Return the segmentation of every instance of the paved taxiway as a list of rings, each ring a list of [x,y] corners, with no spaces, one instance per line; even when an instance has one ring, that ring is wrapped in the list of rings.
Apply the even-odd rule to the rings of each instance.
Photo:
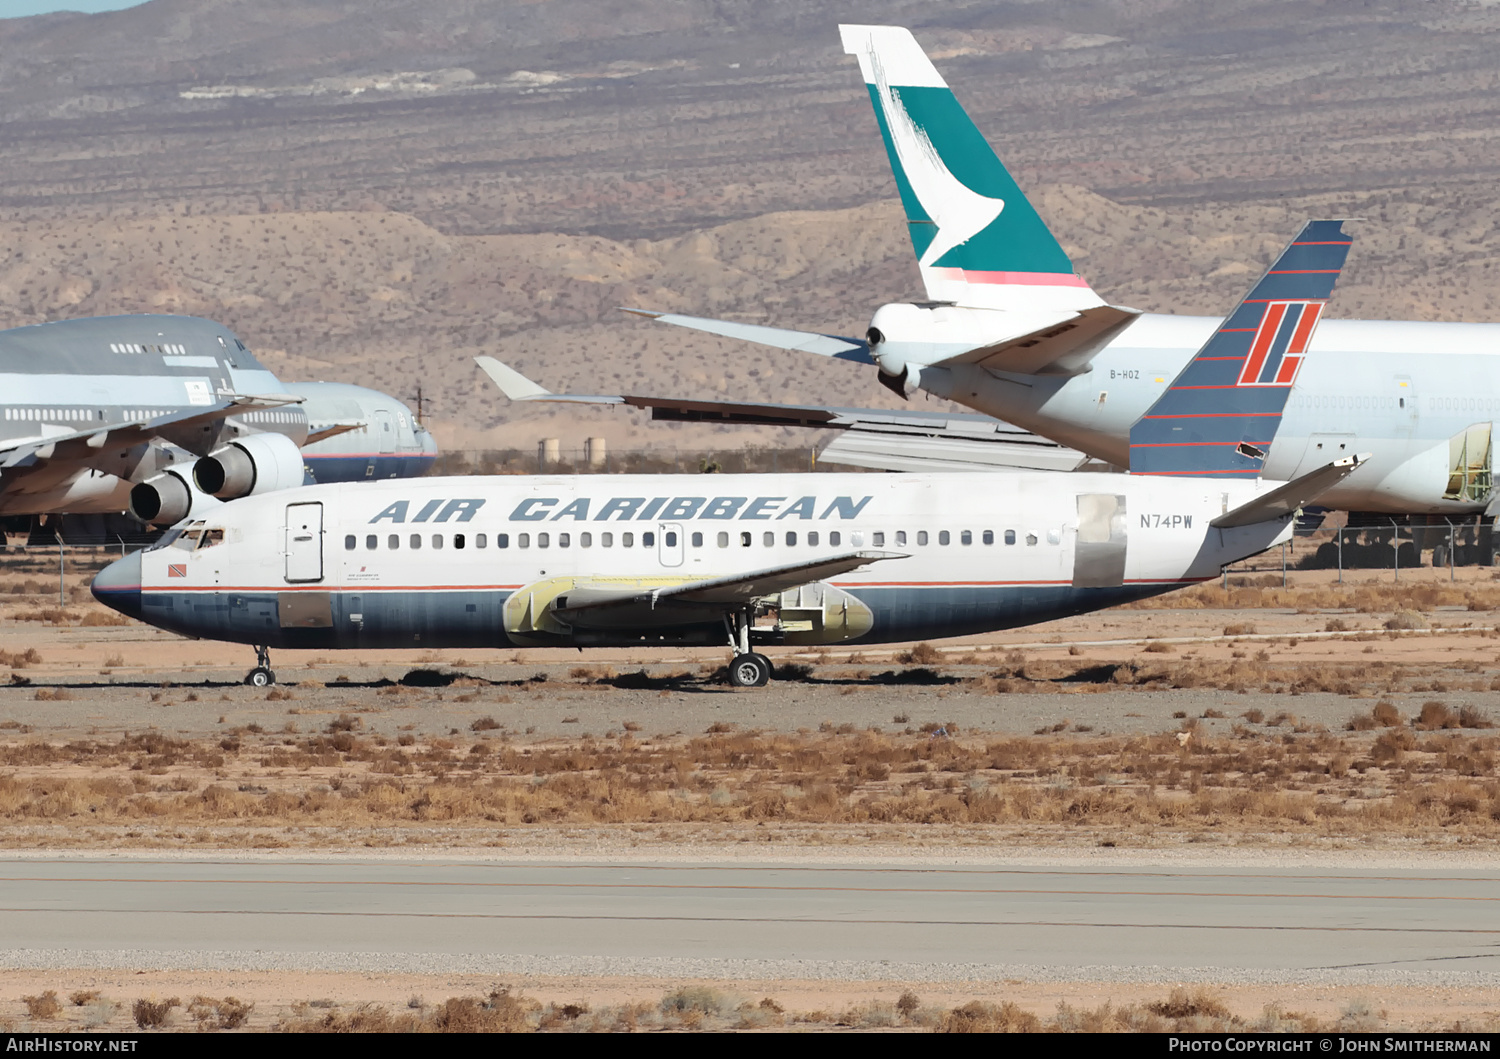
[[[1400,871],[1250,869],[950,868],[895,866],[598,865],[444,861],[75,859],[0,860],[0,965],[189,967],[569,973],[943,979],[1025,977],[1166,977],[1268,980],[1500,982],[1500,872],[1460,870]]]

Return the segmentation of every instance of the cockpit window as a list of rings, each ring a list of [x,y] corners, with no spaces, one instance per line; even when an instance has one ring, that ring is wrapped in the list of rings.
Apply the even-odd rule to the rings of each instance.
[[[209,548],[223,543],[225,532],[223,528],[208,528],[203,531],[198,546],[199,550]]]
[[[172,542],[172,547],[191,552],[197,548],[204,531],[204,521],[197,521],[192,523],[177,537]]]
[[[147,547],[144,551],[153,551],[168,547],[174,546],[179,538],[182,534],[182,530],[178,529],[173,529],[168,531],[160,538],[155,542]]]

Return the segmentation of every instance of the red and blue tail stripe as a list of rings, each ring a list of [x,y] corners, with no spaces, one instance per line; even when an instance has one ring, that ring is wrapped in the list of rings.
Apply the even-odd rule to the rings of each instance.
[[[1132,428],[1130,436],[1130,472],[1149,474],[1258,476],[1278,428],[1287,400],[1321,315],[1346,260],[1352,239],[1341,231],[1342,220],[1310,221],[1145,415]]]

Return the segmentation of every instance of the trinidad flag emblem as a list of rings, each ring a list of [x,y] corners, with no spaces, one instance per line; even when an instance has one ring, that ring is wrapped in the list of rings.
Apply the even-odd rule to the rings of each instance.
[[[1256,331],[1238,381],[1238,386],[1271,385],[1287,386],[1293,383],[1324,306],[1322,302],[1273,302],[1267,304],[1263,318]]]
[[[169,564],[168,569],[168,577],[186,577],[187,568],[185,564]]]

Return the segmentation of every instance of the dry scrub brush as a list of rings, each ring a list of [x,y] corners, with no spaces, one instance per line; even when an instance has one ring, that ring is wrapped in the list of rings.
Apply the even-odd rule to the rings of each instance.
[[[1357,732],[1300,731],[1295,718],[1279,715],[1261,730],[1239,726],[1231,736],[1208,736],[1201,728],[1185,743],[1174,733],[1130,736],[1047,735],[999,738],[934,728],[930,733],[890,734],[839,727],[806,735],[727,730],[689,738],[637,739],[633,734],[526,745],[492,739],[427,738],[409,745],[347,731],[301,736],[234,731],[214,742],[171,739],[153,731],[112,741],[79,740],[60,745],[25,737],[0,745],[0,821],[84,826],[137,825],[390,827],[737,822],[1037,825],[1136,829],[1144,833],[1165,825],[1322,833],[1500,834],[1500,781],[1493,776],[1500,736],[1440,727],[1422,733],[1404,725]]]

